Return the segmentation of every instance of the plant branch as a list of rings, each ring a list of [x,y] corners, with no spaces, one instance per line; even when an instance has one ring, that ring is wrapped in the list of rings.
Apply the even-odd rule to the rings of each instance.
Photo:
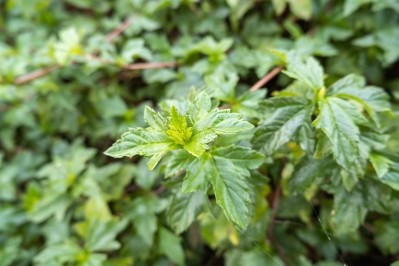
[[[123,69],[130,70],[140,70],[145,69],[164,68],[172,68],[177,66],[178,64],[175,62],[148,62],[144,63],[135,63],[123,66]]]
[[[113,31],[108,34],[107,33],[106,40],[107,42],[111,42],[123,32],[131,25],[133,19],[129,18],[122,23],[116,27]]]
[[[42,77],[60,68],[62,66],[56,65],[52,65],[54,66],[50,66],[28,73],[16,78],[14,82],[15,85],[20,85],[25,84]],[[106,40],[107,42],[111,42],[125,30],[130,26],[132,22],[132,18],[129,18],[116,27],[113,31],[108,34],[107,33]]]
[[[262,87],[272,79],[278,74],[282,71],[283,67],[281,66],[279,66],[275,68],[261,79],[253,85],[250,89],[250,91],[255,91],[261,88]]]
[[[278,208],[279,208],[281,196],[281,187],[280,183],[278,183],[274,192],[272,202],[272,211],[270,221],[267,232],[268,237],[272,243],[273,244],[274,244],[277,250],[279,256],[283,261],[285,265],[288,265],[288,262],[285,256],[285,252],[283,249],[276,240],[274,232],[274,226],[276,221]]]
[[[14,82],[15,85],[20,85],[28,83],[34,80],[44,76],[61,67],[59,65],[55,65],[53,66],[49,66],[42,69],[36,70],[27,74],[21,76],[16,78]]]

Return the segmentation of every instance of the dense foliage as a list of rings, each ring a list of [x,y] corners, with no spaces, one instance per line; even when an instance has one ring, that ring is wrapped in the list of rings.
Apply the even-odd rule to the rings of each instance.
[[[342,265],[399,265],[399,75],[399,2],[395,0],[152,0],[101,1],[79,0],[0,0],[0,266],[19,265],[129,266],[134,265],[222,265],[232,266],[263,265],[335,266]]]

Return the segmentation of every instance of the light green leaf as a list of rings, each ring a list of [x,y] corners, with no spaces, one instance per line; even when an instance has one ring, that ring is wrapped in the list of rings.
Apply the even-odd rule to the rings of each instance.
[[[81,250],[78,244],[74,242],[70,241],[66,241],[60,243],[51,245],[42,250],[36,257],[35,255],[34,261],[40,265],[57,265],[76,262],[75,259],[77,257]]]
[[[253,125],[242,119],[240,114],[230,112],[230,110],[221,110],[217,108],[211,110],[211,98],[205,92],[201,92],[180,111],[175,105],[170,105],[169,114],[167,119],[147,106],[145,110],[145,119],[149,126],[148,128],[137,128],[131,129],[122,135],[121,139],[114,143],[104,154],[117,158],[126,156],[131,157],[135,155],[139,155],[151,157],[148,163],[149,169],[152,170],[166,153],[172,150],[179,149],[184,149],[194,156],[199,158],[205,151],[210,149],[209,143],[215,140],[218,135],[223,135],[236,134],[253,128]]]
[[[199,191],[192,193],[178,193],[174,195],[167,211],[167,216],[168,222],[177,234],[179,234],[186,230],[191,224],[194,220],[204,202],[204,195],[203,191]]]
[[[272,3],[275,11],[277,15],[281,15],[284,11],[286,7],[287,3],[287,0],[272,0]]]
[[[239,78],[236,73],[228,72],[216,72],[205,77],[205,84],[209,87],[208,91],[210,91],[210,95],[215,98],[222,101],[229,102],[233,101],[235,98],[235,89],[237,85]]]
[[[167,122],[165,118],[159,113],[155,111],[151,108],[147,106],[146,105],[144,112],[144,119],[148,125],[156,130],[160,131],[165,130],[166,132],[167,128]]]
[[[399,163],[395,162],[391,164],[390,169],[389,171],[382,176],[380,177],[380,181],[388,185],[392,188],[398,191],[399,191]]]
[[[259,125],[255,132],[252,142],[256,148],[262,149],[268,156],[292,139],[294,135],[298,130],[310,116],[311,112],[311,107],[308,103],[307,99],[299,97],[276,97],[265,101],[262,104],[265,108],[271,110],[271,115],[263,122]]]
[[[207,183],[206,184],[207,179],[207,175],[213,171],[213,166],[207,155],[205,153],[204,155],[192,161],[188,166],[186,170],[186,174],[183,181],[182,187],[182,191],[186,193],[194,192],[199,189],[205,190]]]
[[[293,78],[303,82],[309,86],[314,89],[321,89],[324,85],[324,74],[323,69],[319,63],[312,57],[305,57],[293,51],[291,51],[286,54],[287,69],[284,73]]]
[[[379,178],[383,177],[388,171],[390,167],[390,166],[393,162],[388,158],[384,156],[375,153],[371,153],[369,158],[371,163]]]
[[[377,124],[379,124],[376,114],[378,112],[386,111],[390,109],[389,96],[385,93],[383,89],[377,87],[371,86],[365,86],[365,79],[362,77],[354,74],[350,74],[341,79],[336,82],[329,88],[328,93],[330,95],[354,101],[360,104]]]
[[[290,8],[293,14],[302,19],[308,20],[311,18],[312,12],[312,1],[310,0],[288,0],[290,5]]]
[[[82,224],[78,224],[77,228],[79,232],[85,239],[85,244],[86,248],[92,252],[106,251],[110,251],[120,248],[120,243],[115,240],[116,236],[125,228],[127,224],[127,220],[116,221],[118,220],[111,220],[106,222],[97,220],[91,220]]]
[[[182,247],[180,243],[181,239],[166,229],[162,227],[159,231],[159,251],[161,254],[165,254],[168,258],[174,262],[179,265],[184,265],[184,253]]]
[[[147,60],[151,60],[152,58],[151,51],[147,49],[144,45],[144,40],[142,39],[129,39],[124,45],[122,49],[121,56],[126,63],[131,63],[135,59],[139,58]]]
[[[125,157],[123,156],[131,157],[135,155],[151,156],[150,161],[147,163],[151,171],[163,156],[169,151],[175,148],[175,145],[171,139],[164,133],[159,132],[145,129],[141,128],[137,128],[133,129],[128,129],[130,130],[122,135],[121,139],[114,143],[104,154],[117,158]]]

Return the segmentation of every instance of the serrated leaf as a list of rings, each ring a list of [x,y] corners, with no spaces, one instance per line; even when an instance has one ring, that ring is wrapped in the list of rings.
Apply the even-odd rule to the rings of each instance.
[[[353,164],[359,155],[359,151],[358,144],[360,140],[359,135],[360,134],[359,129],[351,118],[333,97],[330,97],[319,101],[320,113],[313,123],[315,127],[323,131],[330,141],[334,157],[338,164],[348,171],[352,168]]]
[[[314,153],[316,145],[316,138],[314,130],[311,124],[310,117],[309,117],[307,118],[306,118],[303,124],[299,129],[298,134],[297,141],[302,150],[303,150],[310,154]]]
[[[179,150],[173,152],[166,166],[165,173],[165,177],[170,177],[176,175],[181,172],[186,170],[191,162],[196,158],[187,152],[187,151],[183,150]]]
[[[135,155],[139,155],[151,157],[147,164],[151,171],[167,152],[177,149],[184,149],[194,156],[199,157],[210,148],[209,143],[215,140],[218,135],[226,135],[239,133],[253,128],[253,125],[242,119],[240,114],[230,112],[230,110],[221,110],[217,108],[211,110],[211,99],[205,92],[201,92],[191,101],[188,104],[187,112],[185,113],[174,105],[170,105],[169,114],[167,119],[147,106],[145,110],[145,119],[149,127],[147,128],[134,128],[123,134],[120,140],[114,143],[104,154],[117,158],[126,156],[131,157]]]
[[[378,112],[386,111],[390,109],[389,99],[388,95],[380,88],[372,86],[365,86],[365,79],[362,77],[354,74],[350,74],[339,80],[332,85],[329,90],[329,95],[333,95],[342,98],[352,100],[362,105],[365,110],[376,123],[379,124],[376,114]]]
[[[272,111],[270,116],[263,122],[259,125],[254,134],[252,142],[256,148],[260,148],[268,155],[270,155],[283,145],[292,139],[294,135],[303,124],[306,119],[309,119],[311,112],[311,107],[306,99],[299,97],[277,97],[264,101],[261,105]]]
[[[375,153],[371,153],[369,158],[371,163],[379,178],[383,177],[388,171],[390,167],[390,166],[393,162],[388,158],[384,156]]]
[[[239,227],[244,228],[248,225],[250,218],[250,205],[251,201],[248,183],[244,180],[250,176],[249,169],[257,168],[263,161],[263,156],[249,149],[238,147],[228,147],[226,148],[220,148],[213,151],[211,157],[207,160],[212,160],[212,164],[211,171],[208,175],[213,187],[217,203],[220,205],[228,219],[238,225]]]
[[[155,111],[151,108],[147,106],[146,105],[144,112],[144,119],[148,125],[156,130],[160,131],[167,130],[167,120],[159,113]]]
[[[170,150],[174,149],[175,145],[169,137],[164,133],[153,131],[148,130],[141,128],[134,128],[123,134],[122,133],[121,139],[112,145],[105,153],[106,155],[111,156],[116,158],[120,158],[125,156],[129,157],[133,157],[135,155],[151,156],[150,161],[147,163],[151,171],[163,156]]]
[[[293,51],[291,51],[286,54],[287,69],[284,73],[293,78],[305,83],[309,86],[314,89],[321,89],[324,85],[324,74],[323,69],[319,63],[312,57],[305,57]]]
[[[212,183],[217,203],[220,205],[228,219],[236,224],[241,228],[245,228],[249,221],[250,215],[250,198],[248,182],[244,180],[250,176],[249,169],[255,169],[263,162],[264,158],[261,154],[247,148],[230,146],[215,149],[194,160],[187,168],[187,173],[184,179],[182,190],[184,192],[192,192],[202,188],[204,191],[208,180]]]
[[[174,195],[170,203],[169,207],[167,211],[167,216],[168,222],[177,234],[179,234],[186,230],[191,224],[194,220],[204,202],[204,193],[201,191],[190,193],[178,193]]]
[[[398,191],[399,191],[399,163],[395,162],[393,162],[390,167],[389,171],[382,176],[381,176],[379,180],[384,183],[388,185],[392,188]]]

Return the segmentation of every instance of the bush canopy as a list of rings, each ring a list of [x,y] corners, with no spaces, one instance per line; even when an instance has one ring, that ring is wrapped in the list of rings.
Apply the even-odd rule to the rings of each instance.
[[[0,266],[114,266],[221,265],[232,266],[285,265],[306,266],[399,265],[399,2],[395,0],[128,0],[124,1],[56,0],[0,0]]]

